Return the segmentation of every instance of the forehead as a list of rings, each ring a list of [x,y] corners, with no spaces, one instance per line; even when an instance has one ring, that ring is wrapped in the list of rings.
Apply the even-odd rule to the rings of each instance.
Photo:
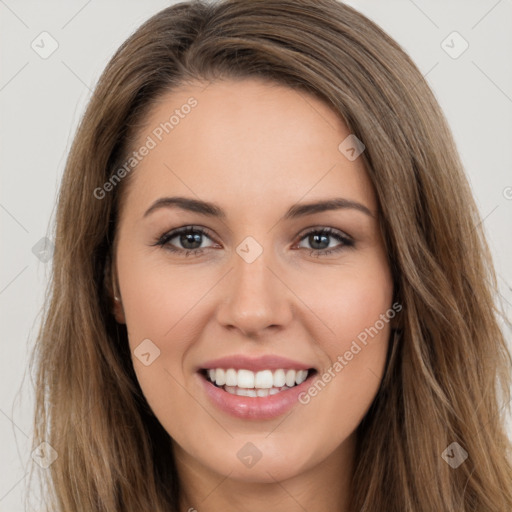
[[[146,117],[133,149],[149,148],[139,157],[126,199],[147,202],[167,192],[191,195],[217,202],[257,205],[266,200],[269,207],[297,203],[305,194],[310,200],[338,193],[350,199],[365,200],[371,209],[374,203],[372,188],[361,157],[351,162],[339,149],[339,145],[351,134],[339,116],[322,101],[306,93],[285,86],[254,79],[243,79],[190,84],[161,96]]]

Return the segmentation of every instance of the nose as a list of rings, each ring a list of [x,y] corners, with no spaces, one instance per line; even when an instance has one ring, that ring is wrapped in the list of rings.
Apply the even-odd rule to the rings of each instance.
[[[227,275],[227,281],[222,288],[222,299],[217,312],[217,320],[224,327],[231,330],[237,329],[246,337],[261,337],[269,329],[282,329],[291,322],[293,315],[292,301],[293,295],[281,276],[275,262],[270,261],[269,252],[264,250],[257,259],[249,263],[236,253],[233,256],[233,270]]]

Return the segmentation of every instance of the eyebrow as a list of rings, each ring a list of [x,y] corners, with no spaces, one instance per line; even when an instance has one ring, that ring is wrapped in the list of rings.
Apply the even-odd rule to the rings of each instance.
[[[293,219],[326,211],[344,209],[353,209],[363,213],[373,218],[374,215],[369,208],[358,202],[342,198],[334,198],[321,201],[292,205],[281,220],[286,220]],[[226,219],[226,214],[220,207],[212,203],[191,198],[181,197],[164,197],[155,201],[144,214],[144,217],[161,208],[177,208],[201,214],[205,216]]]

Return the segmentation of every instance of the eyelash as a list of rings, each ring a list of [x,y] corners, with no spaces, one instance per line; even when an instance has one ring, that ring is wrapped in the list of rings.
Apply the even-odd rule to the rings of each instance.
[[[186,257],[190,255],[198,256],[203,253],[205,248],[191,249],[182,249],[176,248],[169,244],[170,240],[182,234],[187,234],[198,233],[211,239],[208,229],[192,226],[187,226],[176,229],[164,234],[155,240],[152,246],[158,246],[164,248],[169,251],[175,253],[180,253]],[[346,235],[332,228],[326,227],[324,228],[313,228],[304,234],[300,238],[299,242],[313,234],[327,235],[336,239],[342,243],[339,247],[328,249],[310,249],[310,256],[318,257],[341,251],[345,248],[349,248],[354,246],[354,241]]]

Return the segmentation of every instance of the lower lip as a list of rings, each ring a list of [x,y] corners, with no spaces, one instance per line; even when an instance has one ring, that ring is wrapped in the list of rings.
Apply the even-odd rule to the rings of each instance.
[[[206,393],[212,402],[220,409],[226,413],[239,418],[259,420],[276,418],[292,409],[298,403],[298,396],[310,386],[315,373],[313,372],[304,382],[289,389],[280,392],[276,394],[263,397],[250,397],[234,395],[225,391],[221,388],[214,385],[203,375],[199,373],[199,377],[203,383]]]

